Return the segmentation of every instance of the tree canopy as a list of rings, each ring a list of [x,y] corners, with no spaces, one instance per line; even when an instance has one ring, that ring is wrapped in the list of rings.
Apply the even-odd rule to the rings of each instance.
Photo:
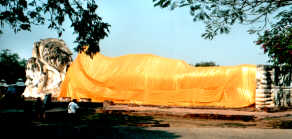
[[[264,51],[270,58],[269,62],[271,62],[275,65],[279,66],[292,66],[292,0],[153,0],[155,6],[159,6],[163,8],[169,8],[173,10],[179,7],[188,7],[193,18],[193,21],[202,21],[205,25],[205,31],[201,36],[207,39],[213,39],[216,35],[225,33],[229,33],[233,25],[236,23],[253,26],[250,28],[249,33],[257,33],[259,38],[257,39],[256,44],[261,46]]]
[[[268,47],[263,48],[264,50],[275,64],[281,64],[286,63],[292,64],[292,60],[287,61],[280,58],[280,55],[287,54],[284,57],[292,56],[290,52],[290,45],[291,35],[289,35],[289,29],[291,29],[292,17],[292,0],[151,0],[154,2],[154,6],[158,6],[164,8],[169,8],[173,10],[180,7],[184,7],[189,8],[190,14],[195,22],[200,21],[205,24],[205,31],[201,36],[207,39],[212,39],[219,34],[229,33],[235,23],[253,25],[249,31],[251,33],[259,33],[259,40],[257,44]],[[94,0],[0,0],[0,33],[5,24],[10,25],[14,32],[18,32],[22,30],[31,31],[32,25],[41,25],[48,24],[48,28],[57,31],[59,37],[61,37],[62,33],[65,29],[63,23],[66,21],[70,22],[75,34],[78,34],[74,42],[78,44],[75,50],[80,52],[83,51],[90,55],[100,52],[99,41],[108,35],[110,25],[102,21],[102,18],[97,13],[98,6]],[[279,40],[279,36],[284,42],[280,40],[281,45],[274,45],[279,41]],[[279,46],[285,51],[278,51]],[[265,30],[269,30],[268,32],[262,33]],[[89,46],[86,48],[82,46]]]
[[[282,16],[285,14],[292,11],[292,0],[153,0],[155,6],[159,6],[163,8],[167,8],[168,7],[173,10],[179,7],[185,7],[189,8],[191,16],[193,17],[193,21],[202,21],[205,25],[205,33],[202,34],[202,37],[209,39],[213,39],[216,35],[225,33],[229,33],[232,26],[236,23],[252,25],[257,27],[249,29],[249,33],[254,33],[262,31],[266,26],[267,28],[269,24],[274,22],[276,24],[285,18],[287,20],[292,21],[292,17]]]
[[[98,7],[94,0],[0,0],[0,26],[1,24],[0,32],[2,32],[1,29],[6,24],[11,26],[15,33],[23,30],[27,31],[31,31],[32,25],[41,25],[48,24],[48,28],[57,31],[59,37],[62,36],[62,32],[65,31],[63,24],[66,20],[70,21],[75,34],[78,34],[74,42],[78,44],[75,50],[80,52],[83,51],[90,55],[94,54],[100,51],[99,46],[99,41],[107,36],[109,32],[110,24],[103,22],[101,17],[97,15],[96,11]],[[89,46],[86,49],[82,46]]]
[[[205,62],[201,62],[194,64],[196,65],[190,64],[191,66],[200,67],[205,67],[214,66],[218,66],[220,65],[216,65],[216,63],[212,61],[209,61]]]
[[[15,83],[20,77],[24,82],[25,80],[25,70],[26,60],[22,59],[19,58],[18,54],[14,53],[7,49],[0,51],[0,78],[1,76],[0,80],[4,79],[7,83]]]
[[[270,60],[268,60],[276,65],[279,65],[288,66],[292,67],[292,32],[291,23],[289,23],[289,26],[282,26],[279,24],[275,25],[271,30],[266,30],[263,35],[260,35],[256,43],[261,46],[261,48],[265,51],[263,52],[269,55]],[[290,14],[291,16],[292,14],[292,13]]]

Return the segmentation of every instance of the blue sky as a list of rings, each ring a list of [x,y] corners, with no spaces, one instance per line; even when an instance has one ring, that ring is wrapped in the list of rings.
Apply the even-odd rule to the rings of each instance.
[[[247,31],[251,26],[235,25],[229,34],[225,35],[220,35],[212,40],[206,40],[200,37],[204,30],[204,25],[199,22],[193,22],[191,17],[187,8],[182,8],[171,11],[168,9],[163,9],[153,6],[152,0],[125,0],[121,1],[113,0],[106,0],[102,1],[98,1],[99,7],[98,12],[105,22],[111,23],[110,33],[108,37],[101,41],[101,53],[107,56],[119,56],[129,54],[153,54],[165,57],[183,60],[190,64],[194,64],[203,61],[213,61],[220,65],[258,64],[267,64],[268,58],[259,47],[254,44],[257,36],[248,34]],[[10,49],[14,52],[19,54],[23,58],[27,58],[31,57],[32,49],[34,42],[44,38],[57,37],[57,33],[53,31],[48,30],[47,26],[33,27],[31,32],[20,32],[15,35],[8,25],[3,29],[4,34],[0,35],[0,49]],[[65,23],[66,30],[61,37],[72,50],[77,45],[73,43],[76,36],[71,33],[73,32],[68,23]]]

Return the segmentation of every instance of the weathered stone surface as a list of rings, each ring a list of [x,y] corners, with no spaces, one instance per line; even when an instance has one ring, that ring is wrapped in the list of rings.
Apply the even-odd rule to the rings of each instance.
[[[276,107],[280,108],[285,107],[291,107],[292,101],[291,103],[292,94],[291,96],[292,90],[292,84],[291,80],[292,74],[291,70],[292,71],[291,67],[285,67],[281,66],[281,67],[266,65],[259,65],[257,66],[256,81],[256,108],[261,108]]]
[[[265,93],[262,94],[256,93],[256,98],[271,98],[272,95],[270,94],[263,94]]]
[[[54,97],[58,96],[60,90],[60,86],[65,76],[67,69],[72,61],[72,56],[71,58],[72,53],[66,45],[64,41],[59,39],[49,38],[50,39],[45,39],[34,43],[34,49],[33,47],[32,57],[28,61],[26,67],[26,75],[27,79],[25,83],[26,87],[24,94],[25,97],[44,97],[45,94],[51,93],[53,98]]]

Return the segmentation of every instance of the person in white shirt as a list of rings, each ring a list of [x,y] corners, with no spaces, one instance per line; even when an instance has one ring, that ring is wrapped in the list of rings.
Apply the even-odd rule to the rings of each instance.
[[[79,107],[77,103],[77,100],[76,99],[72,99],[74,100],[70,102],[68,106],[68,120],[74,124],[78,123],[79,119],[78,121],[78,111]]]
[[[77,105],[77,100],[75,99],[73,99],[73,101],[69,103],[68,108],[68,113],[71,114],[76,114],[76,113],[79,108],[78,103]]]

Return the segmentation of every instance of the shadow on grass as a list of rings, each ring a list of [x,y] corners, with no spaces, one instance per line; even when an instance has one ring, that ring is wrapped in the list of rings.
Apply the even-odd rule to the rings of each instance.
[[[216,125],[220,127],[235,128],[242,128],[253,127],[257,125],[255,124],[249,124],[235,123],[224,123]]]
[[[81,115],[80,118],[81,122],[86,123],[90,125],[94,124],[108,126],[134,126],[147,127],[155,125],[159,126],[160,125],[165,125],[160,123],[162,121],[159,121],[152,118],[154,117],[148,116],[137,116],[133,115],[125,114],[122,112],[117,111],[115,112],[106,113],[102,113],[87,115]]]
[[[82,112],[74,121],[66,119],[67,118],[60,114],[58,118],[58,113],[52,118],[45,121],[35,121],[30,117],[30,113],[22,112],[18,113],[5,113],[0,116],[0,120],[1,134],[10,137],[16,136],[29,137],[90,137],[106,139],[117,138],[124,138],[128,139],[135,138],[148,138],[146,139],[162,138],[175,139],[181,136],[166,131],[149,129],[148,127],[162,126],[169,125],[167,124],[162,124],[158,121],[154,119],[150,116],[133,116],[119,112],[105,113],[99,113],[97,114],[89,112]]]
[[[274,120],[276,121],[271,121],[270,124],[273,128],[288,129],[292,129],[292,120]]]

